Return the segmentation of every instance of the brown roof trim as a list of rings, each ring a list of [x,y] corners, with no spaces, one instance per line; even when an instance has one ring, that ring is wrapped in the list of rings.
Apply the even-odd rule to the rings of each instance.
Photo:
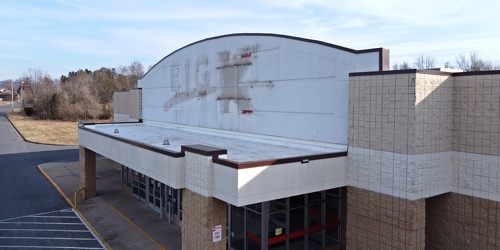
[[[130,92],[132,90],[142,90],[142,87],[136,87],[138,88],[133,88],[125,90],[118,90],[112,92],[115,93]]]
[[[225,159],[218,158],[217,156],[213,156],[212,161],[215,163],[237,169],[243,169],[257,167],[274,165],[287,164],[291,163],[300,162],[304,164],[314,160],[319,160],[347,156],[347,151],[342,152],[329,153],[314,155],[309,155],[296,157],[277,159],[266,160],[249,162],[237,162]]]
[[[106,125],[117,124],[121,125],[126,124],[134,124],[143,123],[143,121],[144,120],[140,119],[136,122],[114,122],[104,123],[86,122],[80,122],[78,126],[81,127],[85,127],[87,125]]]
[[[415,73],[428,74],[432,75],[455,76],[460,76],[483,75],[495,75],[500,74],[500,70],[484,71],[459,72],[448,72],[436,70],[422,69],[410,69],[406,70],[395,70],[381,71],[359,72],[355,72],[349,73],[349,76],[358,76],[381,75],[402,74]]]
[[[389,64],[389,60],[388,51],[386,56],[383,48],[373,48],[369,49],[357,50],[337,45],[317,40],[310,39],[292,36],[279,34],[269,33],[236,33],[232,34],[228,34],[207,38],[191,43],[180,48],[172,52],[163,58],[150,68],[152,69],[158,64],[170,56],[181,50],[193,45],[207,41],[219,39],[229,37],[254,36],[258,36],[273,37],[282,38],[299,41],[312,43],[329,47],[345,51],[356,54],[379,52],[379,59],[386,58],[387,60],[387,68]],[[150,70],[149,70],[140,78],[142,79],[148,74]],[[383,66],[379,64],[379,68],[383,69]]]
[[[111,139],[126,143],[131,145],[158,153],[170,156],[174,158],[177,158],[184,157],[184,153],[183,151],[179,152],[169,150],[162,148],[157,147],[134,141],[114,136],[98,131],[92,129],[86,128],[83,126],[79,126],[79,130],[80,129],[93,133],[98,134]]]
[[[454,76],[463,76],[480,75],[493,75],[500,74],[500,70],[493,70],[491,71],[478,71],[462,72],[458,72],[451,74]]]
[[[381,75],[387,75],[402,74],[406,74],[419,73],[424,74],[437,75],[450,76],[455,74],[457,73],[439,71],[439,70],[418,69],[409,69],[407,70],[396,70],[380,71],[360,72],[353,72],[349,73],[349,76],[360,76]]]
[[[121,138],[88,128],[84,125],[95,125],[96,123],[79,123],[79,129],[80,129],[122,142],[138,147],[175,158],[184,157],[186,151],[212,157],[213,162],[236,169],[243,169],[257,167],[292,163],[296,162],[307,163],[310,161],[347,156],[347,151],[333,153],[329,153],[313,155],[308,155],[296,157],[247,162],[237,162],[220,158],[218,156],[227,154],[227,149],[218,148],[201,144],[189,145],[181,145],[181,152],[178,152],[165,149],[130,140]],[[115,123],[117,124],[124,124],[128,123],[135,124],[132,122]],[[114,124],[112,123],[97,123],[99,124]]]
[[[206,156],[215,156],[227,154],[227,150],[225,149],[218,148],[205,145],[197,144],[195,145],[185,145],[181,146],[181,152],[183,152],[187,151]]]

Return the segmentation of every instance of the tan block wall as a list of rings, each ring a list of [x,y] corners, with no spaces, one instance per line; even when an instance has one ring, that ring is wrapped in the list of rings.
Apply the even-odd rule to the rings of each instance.
[[[114,112],[115,122],[127,122],[131,119],[137,120],[142,118],[142,89],[133,89],[128,91],[114,92]]]
[[[413,154],[419,154],[441,152],[451,151],[452,147],[453,99],[453,78],[448,75],[441,75],[419,74],[417,72],[416,77],[415,92],[416,96],[415,105],[415,144]]]
[[[227,204],[224,202],[212,197],[206,197],[186,189],[182,189],[183,201],[182,242],[182,249],[190,250],[193,249],[226,249],[226,235],[227,213]],[[212,226],[216,225],[222,225],[222,241],[214,243],[212,241]]]
[[[347,206],[346,245],[346,249],[425,249],[425,201],[423,199],[412,201],[357,188],[349,186],[347,188]]]
[[[129,90],[129,112],[130,118],[135,119],[142,119],[142,90],[140,89],[133,89]]]
[[[455,84],[453,109],[454,120],[453,127],[453,151],[500,156],[500,74],[495,75],[456,76],[454,80]]]
[[[426,199],[426,214],[427,218],[426,237],[426,245],[428,249],[444,250],[449,249],[500,249],[500,202],[475,197],[454,193],[450,193]]]
[[[415,73],[356,76],[350,77],[349,116],[349,146],[400,153],[415,154],[430,153],[448,151],[452,149],[453,95],[453,78],[448,75],[435,75]]]
[[[414,142],[415,106],[415,74],[398,74],[355,76],[350,76],[349,103],[349,121],[348,144],[349,146],[400,153],[406,153],[414,151],[411,142]]]
[[[453,79],[449,73],[439,73],[433,74],[416,72],[410,73],[398,72],[394,73],[354,76],[350,76],[349,109],[349,149],[347,170],[350,185],[369,190],[411,200],[420,199],[450,191],[452,179],[451,158],[448,152],[452,150],[453,94]]]
[[[407,153],[412,151],[413,149],[409,147],[409,142],[414,142],[414,132],[415,116],[415,74],[389,74],[385,75],[351,76],[349,84],[349,135],[348,140],[349,146],[401,153]]]
[[[113,94],[113,98],[114,104],[113,102],[114,109],[114,113],[117,114],[128,114],[130,113],[129,110],[128,100],[129,96],[128,91],[121,91],[119,92],[114,92]]]

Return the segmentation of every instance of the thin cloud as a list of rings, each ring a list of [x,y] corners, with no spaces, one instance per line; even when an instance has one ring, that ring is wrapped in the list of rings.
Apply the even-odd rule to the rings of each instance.
[[[496,2],[486,0],[480,4],[470,0],[442,1],[424,0],[413,2],[390,0],[381,2],[365,0],[350,1],[320,0],[227,1],[221,2],[194,0],[178,2],[167,1],[99,0],[82,1],[78,0],[41,0],[37,1],[0,1],[0,58],[1,78],[14,78],[22,74],[17,69],[25,64],[24,70],[31,67],[39,67],[54,75],[66,74],[70,71],[86,67],[113,67],[139,59],[145,65],[151,65],[173,51],[190,43],[209,37],[232,33],[252,32],[261,33],[276,33],[315,39],[356,49],[383,47],[391,49],[391,61],[395,62],[403,58],[413,59],[418,54],[434,55],[439,59],[452,61],[457,54],[476,49],[486,58],[495,61],[500,58],[499,37],[495,32],[500,19]],[[9,71],[10,65],[17,65]]]

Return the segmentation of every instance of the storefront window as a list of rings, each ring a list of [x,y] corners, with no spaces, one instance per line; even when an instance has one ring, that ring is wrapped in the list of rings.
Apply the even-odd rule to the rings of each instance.
[[[271,212],[285,211],[287,208],[286,199],[280,199],[272,201],[271,200],[270,212],[273,213]]]
[[[251,250],[255,249],[256,250],[261,249],[261,243],[262,239],[261,230],[261,213],[258,212],[254,210],[247,208],[246,211],[246,231],[247,243],[246,248],[247,250]]]
[[[340,225],[341,219],[341,198],[336,200],[328,201],[326,204],[326,212],[325,217],[326,221],[325,225],[326,243],[327,246],[335,245],[336,244],[340,244],[341,240],[341,223]]]
[[[230,241],[230,246],[234,249],[244,249],[244,237],[245,239],[244,229],[245,207],[238,207],[231,205],[231,224],[229,236],[231,240]]]
[[[269,215],[268,232],[268,243],[269,249],[277,250],[278,249],[286,249],[287,231],[287,226],[286,211],[280,212],[274,212]]]
[[[290,208],[294,208],[304,206],[304,200],[305,196],[303,195],[297,195],[299,196],[294,196],[289,198]]]
[[[323,235],[323,231],[324,225],[322,221],[322,203],[317,204],[309,205],[307,210],[308,226],[307,233],[308,231],[308,249],[319,249],[322,247]]]
[[[297,208],[290,210],[289,215],[289,249],[297,250],[301,249],[305,249],[305,237],[306,233],[304,207],[300,207],[302,208]]]
[[[307,195],[308,197],[308,204],[313,204],[322,202],[322,192],[314,192],[316,193],[311,193]]]
[[[342,210],[342,189],[334,189],[301,195],[240,207],[230,206],[228,209],[230,218],[228,239],[231,249],[237,249],[242,250],[267,248],[272,250],[283,249],[297,250],[302,249],[322,249],[341,244],[342,234],[341,220]]]

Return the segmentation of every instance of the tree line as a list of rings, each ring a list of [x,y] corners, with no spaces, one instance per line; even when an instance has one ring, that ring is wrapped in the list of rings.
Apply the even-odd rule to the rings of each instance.
[[[103,67],[97,70],[92,71],[87,69],[69,72],[67,76],[61,76],[60,79],[53,79],[45,72],[37,68],[29,68],[18,81],[23,83],[18,90],[21,96],[25,111],[28,115],[32,115],[41,119],[50,119],[70,121],[75,121],[105,119],[109,119],[113,114],[113,92],[127,90],[137,87],[137,80],[141,78],[144,74],[144,69],[142,64],[138,61],[134,61],[129,65],[116,68],[109,68]]]
[[[475,71],[479,71],[500,70],[500,65],[489,60],[482,59],[477,51],[471,51],[468,56],[466,55],[459,55],[455,60],[456,65],[454,65],[448,61],[443,64],[444,68],[454,68],[463,70],[465,72]],[[396,63],[392,65],[392,69],[396,70],[415,69],[429,69],[436,68],[436,58],[432,56],[427,56],[421,55],[416,57],[412,65],[404,60],[402,63]]]

